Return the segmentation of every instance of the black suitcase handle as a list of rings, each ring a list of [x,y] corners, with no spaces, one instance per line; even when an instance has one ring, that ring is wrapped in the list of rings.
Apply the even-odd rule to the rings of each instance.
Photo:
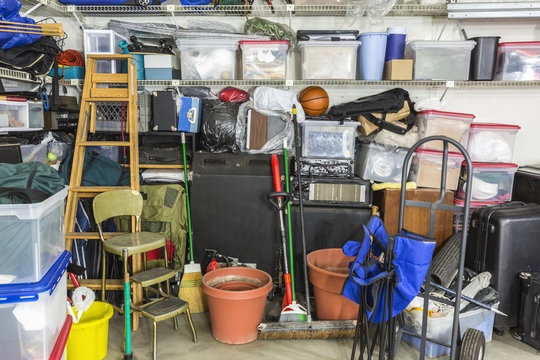
[[[538,311],[540,303],[540,294],[536,294],[534,297],[534,301],[535,305],[532,320],[530,335],[531,338],[534,339],[536,338],[536,326],[538,319]]]

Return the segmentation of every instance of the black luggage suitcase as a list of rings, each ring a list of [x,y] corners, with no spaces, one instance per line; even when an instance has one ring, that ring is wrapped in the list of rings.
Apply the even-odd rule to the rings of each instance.
[[[510,327],[517,326],[519,322],[520,288],[519,273],[523,271],[529,272],[540,271],[540,204],[526,204],[519,202],[512,202],[493,206],[480,208],[472,214],[469,235],[467,241],[466,261],[465,265],[477,272],[489,271],[492,275],[491,284],[500,293],[500,301],[499,310],[506,313],[508,317],[497,315],[495,319],[495,329],[500,332],[506,330]]]
[[[521,293],[520,324],[520,331],[519,336],[523,342],[524,342],[538,350],[540,350],[540,323],[539,319],[540,297],[540,272],[523,272],[519,274],[521,282]]]
[[[512,198],[514,201],[518,201],[540,203],[540,163],[535,165],[531,165],[520,167],[514,177],[513,193]]]

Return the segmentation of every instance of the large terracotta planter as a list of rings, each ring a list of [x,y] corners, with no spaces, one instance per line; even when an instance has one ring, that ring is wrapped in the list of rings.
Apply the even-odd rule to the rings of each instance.
[[[245,344],[257,339],[257,327],[262,320],[267,295],[271,290],[273,285],[271,276],[262,270],[240,267],[229,267],[215,270],[205,274],[202,280],[202,291],[206,294],[209,308],[212,332],[215,339],[221,342],[229,344]]]
[[[357,318],[358,308],[358,304],[348,299],[341,295],[341,291],[344,283],[348,276],[348,263],[355,258],[344,255],[340,248],[332,248],[319,250],[312,252],[307,255],[307,260],[309,271],[309,279],[313,286],[317,316],[319,320],[351,320]]]

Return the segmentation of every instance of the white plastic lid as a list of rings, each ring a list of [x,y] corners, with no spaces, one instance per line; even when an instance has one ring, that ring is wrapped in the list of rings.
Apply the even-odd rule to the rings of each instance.
[[[238,40],[230,39],[178,39],[177,42],[180,50],[183,50],[192,48],[203,47],[223,48],[227,48],[238,49]]]
[[[387,29],[387,33],[390,34],[407,34],[407,31],[405,27],[397,26],[393,27],[388,27]]]
[[[307,120],[301,123],[302,126],[320,126],[343,127],[347,126],[348,127],[353,127],[355,128],[360,125],[360,123],[356,121],[347,121],[342,124],[338,121],[333,121],[313,120]]]
[[[406,47],[415,50],[422,48],[460,48],[466,50],[472,50],[476,45],[475,41],[470,40],[468,41],[412,41],[407,44]]]
[[[345,40],[341,41],[299,41],[298,44],[299,48],[306,47],[342,47],[347,46],[354,47],[358,47],[361,43],[360,41],[348,40]]]

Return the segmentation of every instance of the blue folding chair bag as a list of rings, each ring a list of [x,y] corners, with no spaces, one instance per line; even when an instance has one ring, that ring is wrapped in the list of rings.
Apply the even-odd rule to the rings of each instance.
[[[349,264],[349,277],[344,285],[342,295],[359,304],[364,301],[369,319],[377,323],[383,320],[384,309],[382,305],[386,294],[386,289],[380,289],[384,285],[381,280],[395,277],[393,288],[392,316],[398,315],[418,294],[430,264],[436,242],[432,239],[416,234],[405,231],[401,234],[395,235],[389,238],[380,218],[372,217],[366,228],[364,225],[364,239],[361,243],[349,240],[343,247],[343,253],[349,256],[355,256],[355,260]],[[385,269],[382,263],[381,253],[386,254],[389,243],[394,245],[391,270]],[[364,298],[362,300],[362,287],[365,287]]]

